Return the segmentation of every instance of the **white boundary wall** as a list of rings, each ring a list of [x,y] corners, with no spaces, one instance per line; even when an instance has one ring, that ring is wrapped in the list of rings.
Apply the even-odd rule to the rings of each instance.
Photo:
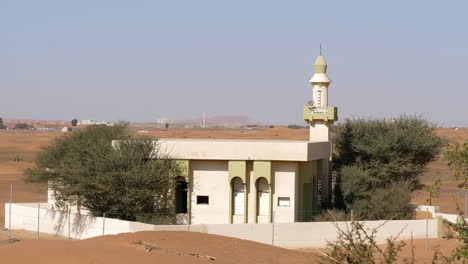
[[[416,211],[427,212],[431,213],[433,217],[439,216],[450,222],[455,223],[457,222],[457,218],[460,216],[457,214],[452,214],[440,213],[440,208],[441,207],[437,206],[416,205],[415,204],[415,209]],[[468,222],[468,218],[465,218],[465,221]]]
[[[289,223],[263,224],[218,224],[182,225],[154,225],[114,219],[82,215],[60,211],[48,210],[48,203],[40,204],[39,220],[41,233],[45,233],[68,237],[69,233],[71,238],[78,239],[83,239],[102,235],[104,230],[104,235],[143,231],[159,231],[163,230],[172,231],[192,231],[233,237],[290,248],[307,247],[324,247],[328,241],[336,240],[337,236],[336,228],[332,222]],[[387,237],[394,236],[401,232],[399,239],[409,239],[412,232],[414,238],[426,238],[426,221],[428,225],[428,238],[437,238],[437,224],[435,219],[428,220],[398,220],[389,221],[380,228],[376,236],[378,242],[384,242]],[[37,204],[30,203],[26,204],[12,203],[12,229],[22,229],[30,231],[37,231],[38,211]],[[365,221],[364,226],[370,229],[381,225],[386,221]],[[9,227],[9,204],[5,203],[5,228]],[[344,229],[349,222],[338,222],[339,226]]]

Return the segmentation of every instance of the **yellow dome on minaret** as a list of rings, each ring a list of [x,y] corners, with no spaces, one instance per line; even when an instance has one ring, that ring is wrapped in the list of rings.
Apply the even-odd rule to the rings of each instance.
[[[315,73],[326,73],[327,68],[327,64],[324,56],[322,55],[319,55],[315,61],[315,63],[314,67]]]

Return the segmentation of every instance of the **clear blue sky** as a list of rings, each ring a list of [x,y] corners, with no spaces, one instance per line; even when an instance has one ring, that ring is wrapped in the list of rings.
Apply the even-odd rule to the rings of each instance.
[[[120,1],[114,0],[46,1],[0,0],[0,116],[8,118],[57,119],[94,119],[142,121],[153,121],[160,117],[183,119],[200,117],[204,111],[210,116],[225,115],[246,115],[265,123],[302,124],[302,107],[311,98],[310,78],[321,41],[329,66],[329,75],[333,82],[329,90],[329,104],[339,107],[340,118],[355,116],[391,117],[400,113],[419,114],[443,126],[468,126],[468,1],[184,1]]]

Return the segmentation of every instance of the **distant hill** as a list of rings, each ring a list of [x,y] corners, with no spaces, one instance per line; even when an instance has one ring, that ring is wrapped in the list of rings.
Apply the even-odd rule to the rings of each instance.
[[[262,125],[262,123],[258,121],[252,119],[246,116],[217,116],[213,117],[206,117],[206,125],[208,126],[212,126],[216,125],[221,126],[237,126],[258,125]],[[203,118],[196,118],[198,119],[182,120],[177,120],[176,123],[179,124],[202,124],[203,120]]]
[[[70,122],[69,121],[57,120],[42,120],[26,119],[22,119],[4,118],[3,120],[6,126],[13,126],[19,123],[25,123],[31,125],[35,127],[58,127],[69,126]]]

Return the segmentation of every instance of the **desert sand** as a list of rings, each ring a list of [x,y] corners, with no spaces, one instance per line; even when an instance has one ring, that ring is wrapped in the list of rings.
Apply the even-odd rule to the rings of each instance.
[[[77,241],[42,240],[38,241],[28,240],[0,246],[0,257],[3,263],[34,263],[38,264],[53,263],[85,264],[110,263],[117,264],[122,263],[136,263],[140,264],[151,263],[276,263],[315,263],[317,259],[315,255],[309,252],[294,251],[254,242],[232,238],[206,234],[177,231],[161,231],[157,232],[142,232],[121,234],[112,236],[106,236]],[[146,250],[146,245],[137,244],[141,242],[160,247],[164,250],[154,249],[150,251]]]
[[[83,264],[111,263],[115,264],[126,263],[137,263],[141,264],[150,263],[234,263],[282,263],[286,264],[303,263],[317,263],[326,249],[311,248],[291,250],[239,239],[193,232],[177,231],[147,231],[104,236],[83,240],[58,240],[48,237],[39,241],[30,239],[21,240],[15,243],[0,245],[0,256],[2,263],[21,263],[52,264],[58,263]],[[436,250],[447,256],[453,248],[461,244],[456,240],[430,239],[428,248],[426,251],[424,239],[414,239],[413,246],[415,247],[414,254],[419,263],[430,263]],[[405,241],[406,245],[400,255],[400,263],[403,263],[404,258],[412,256],[410,241]],[[159,248],[148,249],[148,245]]]

